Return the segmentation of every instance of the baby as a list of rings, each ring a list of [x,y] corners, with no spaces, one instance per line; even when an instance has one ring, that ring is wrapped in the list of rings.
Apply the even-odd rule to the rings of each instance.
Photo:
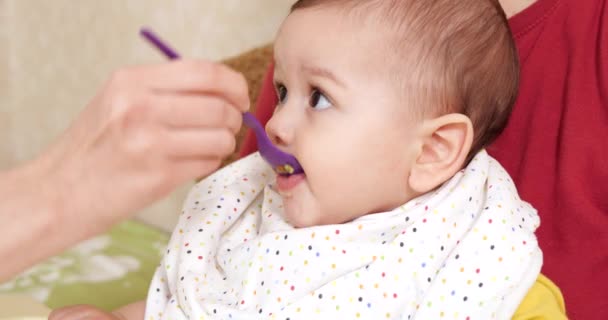
[[[275,41],[275,83],[279,104],[266,129],[275,144],[298,158],[306,173],[279,178],[257,153],[222,169],[195,186],[188,197],[173,236],[151,285],[146,308],[146,319],[509,319],[539,274],[543,258],[533,233],[540,222],[534,209],[520,199],[506,171],[483,150],[504,128],[516,96],[518,77],[517,55],[503,11],[495,0],[299,0],[283,24]]]

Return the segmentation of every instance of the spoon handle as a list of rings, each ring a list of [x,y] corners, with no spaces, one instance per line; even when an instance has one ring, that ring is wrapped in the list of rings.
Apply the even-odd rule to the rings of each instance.
[[[177,52],[162,41],[160,39],[154,32],[147,28],[141,28],[140,34],[149,41],[164,54],[167,58],[171,60],[175,60],[180,58],[180,56]]]

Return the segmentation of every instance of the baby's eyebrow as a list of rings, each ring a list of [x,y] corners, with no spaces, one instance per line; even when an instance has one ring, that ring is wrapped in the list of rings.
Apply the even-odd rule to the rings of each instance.
[[[302,66],[302,71],[313,75],[316,76],[327,78],[344,88],[346,87],[344,83],[329,70],[321,67],[306,65]]]

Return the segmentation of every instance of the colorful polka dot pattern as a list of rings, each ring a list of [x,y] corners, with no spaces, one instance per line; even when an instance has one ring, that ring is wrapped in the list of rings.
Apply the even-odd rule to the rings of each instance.
[[[348,223],[296,229],[283,220],[281,198],[272,188],[275,173],[255,154],[219,171],[195,186],[189,195],[163,260],[153,280],[148,297],[146,319],[331,319],[340,317],[347,319],[509,319],[539,273],[543,258],[533,232],[540,224],[535,210],[519,198],[511,180],[499,164],[482,150],[471,164],[436,191],[425,195],[389,212],[367,215]]]

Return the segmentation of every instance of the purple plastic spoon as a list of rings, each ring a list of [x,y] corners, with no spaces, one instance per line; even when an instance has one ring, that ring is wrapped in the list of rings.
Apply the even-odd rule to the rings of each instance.
[[[243,123],[251,129],[252,129],[256,137],[259,151],[262,157],[273,167],[274,171],[281,175],[287,176],[289,175],[303,173],[303,169],[295,157],[282,151],[273,145],[262,126],[255,116],[246,111],[243,115]],[[154,32],[146,28],[142,28],[140,34],[154,46],[158,49],[169,59],[174,60],[180,58],[179,54],[158,37]]]

